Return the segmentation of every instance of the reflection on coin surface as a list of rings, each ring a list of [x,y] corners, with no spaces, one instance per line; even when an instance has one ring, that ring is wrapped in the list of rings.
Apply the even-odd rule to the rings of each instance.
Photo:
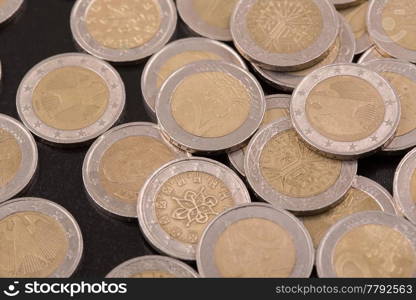
[[[13,16],[17,13],[22,6],[24,2],[24,0],[0,0],[0,24],[7,21]]]
[[[293,216],[287,212],[265,204],[249,204],[230,209],[216,218],[206,229],[198,247],[197,260],[198,269],[202,277],[274,278],[291,277],[309,277],[313,266],[314,254],[311,238],[301,223]]]
[[[361,55],[358,61],[359,64],[362,64],[369,61],[377,59],[390,58],[391,58],[389,55],[381,53],[377,48],[376,46],[373,46],[370,48],[365,52]]]
[[[194,158],[175,161],[164,166],[160,169],[147,181],[140,194],[138,204],[138,216],[141,229],[151,244],[161,251],[172,256],[187,260],[194,260],[196,247],[203,231],[213,218],[229,208],[250,202],[250,197],[243,183],[238,176],[225,166],[212,160],[201,158]]]
[[[2,249],[0,256],[0,277],[26,278],[69,277],[75,270],[81,258],[83,246],[81,232],[75,220],[65,209],[54,203],[43,199],[35,198],[20,198],[9,202],[0,206],[0,242]]]

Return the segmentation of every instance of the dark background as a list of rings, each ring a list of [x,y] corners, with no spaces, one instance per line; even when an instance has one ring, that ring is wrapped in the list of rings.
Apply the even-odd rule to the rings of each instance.
[[[141,235],[137,222],[127,223],[109,217],[98,211],[88,198],[84,189],[81,172],[83,160],[88,147],[66,149],[47,145],[37,141],[39,152],[39,164],[38,177],[33,184],[22,196],[42,197],[53,201],[65,207],[77,220],[82,230],[84,241],[84,256],[74,277],[103,277],[113,268],[126,260],[134,257],[156,253]],[[25,6],[19,15],[0,29],[0,58],[3,69],[2,90],[0,96],[0,112],[18,119],[15,101],[17,88],[25,73],[33,66],[42,60],[57,54],[77,51],[73,41],[69,23],[71,9],[75,0],[26,0]],[[123,123],[137,121],[149,121],[144,109],[140,86],[140,77],[145,63],[131,66],[116,66],[125,83],[127,98]],[[401,157],[376,155],[359,161],[359,174],[377,181],[391,192],[394,172]],[[264,85],[266,93],[270,94],[280,92]],[[184,36],[185,30],[180,29],[177,36]],[[221,161],[226,162],[225,157],[219,157]],[[182,28],[184,24],[178,24]]]

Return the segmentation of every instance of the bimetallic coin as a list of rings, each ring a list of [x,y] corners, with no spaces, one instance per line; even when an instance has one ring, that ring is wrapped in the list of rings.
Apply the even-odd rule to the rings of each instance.
[[[335,5],[336,8],[344,8],[358,5],[367,0],[330,0],[331,3]]]
[[[294,71],[309,67],[324,59],[335,42],[339,32],[339,20],[335,9],[328,1],[312,0],[249,0],[238,2],[231,21],[231,31],[235,46],[247,59],[265,69],[277,71]]]
[[[16,100],[17,108],[20,118],[29,130],[42,139],[52,143],[65,144],[73,144],[85,142],[95,138],[109,129],[119,118],[124,108],[125,102],[125,91],[123,81],[115,69],[110,65],[89,55],[73,53],[67,53],[49,58],[34,66],[24,77],[19,87]]]
[[[236,150],[255,133],[263,119],[266,105],[262,88],[254,76],[245,70],[224,61],[202,61],[187,65],[168,78],[162,87],[156,102],[156,113],[159,124],[172,143],[190,152],[218,152],[226,150]]]
[[[309,234],[300,221],[289,213],[266,204],[254,203],[233,208],[225,212],[212,221],[205,231],[198,246],[197,259],[198,270],[202,277],[229,277],[252,278],[286,278],[290,277],[301,278],[309,278],[314,262],[314,248]]]
[[[308,75],[296,89],[293,95],[290,108],[292,121],[296,130],[309,146],[325,155],[342,159],[354,159],[371,153],[379,149],[391,139],[395,133],[400,120],[400,105],[398,97],[388,82],[381,75],[362,66],[351,64],[337,64],[324,67]]]
[[[289,119],[283,119],[267,126],[260,130],[251,140],[245,157],[245,169],[247,179],[251,187],[260,198],[276,207],[288,210],[297,214],[310,214],[320,212],[337,203],[350,188],[357,171],[357,163],[353,161],[339,161],[325,157],[311,150],[306,146],[293,128]]]
[[[250,196],[243,182],[234,172],[225,166],[213,160],[202,158],[189,158],[172,162],[159,169],[145,184],[140,193],[138,203],[138,220],[143,234],[156,249],[171,256],[186,260],[195,260],[196,248],[203,231],[213,218],[229,208],[250,202]]]
[[[176,7],[172,0],[78,0],[74,5],[71,16],[71,28],[73,36],[77,44],[85,51],[99,58],[113,62],[123,63],[139,61],[157,52],[170,40],[176,29],[177,17]]]
[[[10,20],[10,18],[16,14],[22,6],[24,2],[24,0],[0,0],[0,24]]]
[[[50,201],[38,198],[19,198],[6,203],[0,206],[0,243],[2,249],[0,259],[0,277],[13,278],[66,278],[72,275],[80,262],[83,250],[83,240],[79,226],[71,214],[62,207]]]
[[[131,259],[121,264],[112,270],[105,278],[197,278],[199,277],[198,273],[185,263],[169,257],[159,256],[153,255],[155,256],[144,256]]]
[[[317,251],[316,265],[319,277],[330,278],[338,277],[355,278],[407,278],[416,276],[416,227],[411,224],[403,218],[377,211],[370,211],[354,214],[340,221],[330,229],[323,239]]]
[[[369,61],[377,59],[390,58],[392,58],[388,55],[383,53],[379,50],[378,50],[376,46],[373,46],[366,51],[366,52],[362,54],[358,61],[359,64],[362,64]]]
[[[182,67],[191,63],[203,60],[223,60],[234,64],[242,68],[247,69],[246,65],[240,56],[230,47],[223,43],[204,38],[187,38],[175,41],[167,45],[150,59],[147,63],[142,73],[141,82],[141,87],[145,106],[149,115],[152,119],[156,119],[155,110],[155,102],[160,89],[167,78]]]

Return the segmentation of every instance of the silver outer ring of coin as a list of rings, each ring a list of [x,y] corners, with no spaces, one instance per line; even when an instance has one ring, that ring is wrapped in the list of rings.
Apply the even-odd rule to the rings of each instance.
[[[160,90],[157,86],[158,72],[168,60],[177,55],[189,51],[202,51],[216,54],[224,60],[234,64],[244,69],[248,69],[242,58],[230,47],[223,43],[205,38],[196,38],[188,38],[177,40],[167,45],[161,50],[150,58],[146,64],[141,77],[141,86],[146,110],[149,116],[154,120],[156,120],[155,106],[157,96]]]
[[[390,58],[391,57],[386,57],[382,54],[380,53],[376,47],[377,46],[372,46],[372,47],[368,49],[365,53],[362,54],[358,61],[358,64],[362,64],[373,60],[378,59]]]
[[[0,128],[6,131],[14,137],[19,146],[21,153],[21,162],[18,170],[13,179],[8,183],[4,187],[0,188],[0,203],[5,201],[17,195],[30,183],[37,169],[38,161],[38,151],[36,143],[30,132],[18,121],[4,114],[0,114]]]
[[[273,109],[285,109],[289,112],[290,103],[291,95],[281,94],[272,95],[266,96],[266,111]],[[244,161],[245,154],[243,148],[232,152],[228,152],[228,158],[233,168],[237,170],[241,174],[239,175],[245,176]]]
[[[83,249],[83,240],[81,231],[78,224],[73,216],[63,207],[51,201],[45,199],[30,197],[18,198],[5,203],[0,206],[0,220],[5,218],[10,215],[21,212],[37,212],[51,217],[61,225],[68,241],[68,250],[63,263],[48,277],[53,278],[69,278],[76,270],[82,257]]]
[[[353,64],[335,64],[326,66],[311,73],[301,82],[294,92],[292,98],[290,111],[293,124],[299,135],[314,149],[320,152],[324,155],[341,159],[355,159],[373,152],[379,149],[391,139],[395,133],[398,127],[401,113],[399,99],[396,93],[387,81],[377,73],[359,65]],[[327,79],[337,76],[352,76],[361,78],[373,86],[381,96],[385,105],[385,117],[384,121],[376,131],[371,136],[358,141],[350,142],[341,142],[330,139],[320,134],[310,123],[305,112],[305,108],[309,93],[320,83]]]
[[[236,205],[250,203],[251,199],[247,189],[245,185],[239,177],[230,169],[224,165],[211,159],[201,158],[188,158],[171,162],[163,166],[148,179],[141,191],[138,202],[137,211],[140,228],[146,238],[157,250],[170,256],[185,260],[195,260],[196,251],[197,245],[193,245],[174,240],[158,223],[154,206],[155,200],[163,184],[172,177],[185,172],[203,172],[211,175],[222,181],[228,188],[231,193]]]
[[[276,72],[263,69],[255,64],[252,65],[255,71],[270,84],[276,88],[280,88],[284,90],[291,91],[303,80],[304,76],[300,75],[296,75],[290,72]],[[341,26],[339,35],[340,41],[340,48],[337,57],[333,63],[352,63],[354,56],[356,47],[356,43],[354,35],[350,27],[346,22],[343,17],[339,13],[339,17],[341,20]]]
[[[126,261],[115,268],[106,275],[106,278],[130,278],[134,275],[149,271],[160,271],[168,273],[172,275],[176,278],[197,278],[199,277],[198,273],[186,264],[178,260],[169,257],[154,255],[150,255],[134,258]]]
[[[277,224],[291,234],[296,250],[296,263],[290,277],[295,278],[306,278],[310,277],[314,263],[314,247],[309,233],[302,223],[294,216],[288,212],[271,206],[271,205],[260,203],[253,203],[251,204],[243,205],[227,210],[213,220],[205,230],[198,246],[197,257],[197,266],[201,277],[221,277],[220,272],[216,266],[214,259],[214,249],[216,242],[223,232],[232,224],[244,219],[257,218],[265,219]]]
[[[413,64],[405,61],[401,61],[396,59],[389,59],[386,58],[382,59],[374,60],[361,64],[371,70],[379,73],[386,72],[396,73],[402,76],[406,77],[416,83],[416,66]],[[390,152],[405,150],[416,146],[416,128],[410,132],[404,135],[400,136],[395,136],[390,142],[383,146],[382,150]]]
[[[129,219],[137,217],[137,203],[131,204],[123,202],[107,193],[100,183],[100,175],[99,177],[100,163],[103,156],[109,148],[117,142],[125,138],[135,136],[146,136],[151,137],[165,144],[174,154],[177,159],[187,157],[187,154],[174,146],[167,143],[156,124],[144,122],[136,122],[121,125],[114,128],[104,134],[96,140],[90,148],[85,157],[82,170],[83,182],[89,196],[101,209],[113,215]]]
[[[123,81],[117,71],[109,64],[90,55],[78,53],[67,53],[48,58],[34,66],[25,76],[19,86],[16,98],[17,110],[20,118],[26,127],[34,134],[42,139],[55,144],[73,144],[82,143],[93,139],[102,134],[112,127],[119,119],[124,109],[126,95]],[[51,127],[46,124],[38,117],[33,108],[32,101],[33,92],[45,75],[52,71],[59,69],[65,67],[80,67],[94,72],[104,80],[109,90],[109,101],[107,109],[99,119],[93,124],[85,128],[77,130],[61,130]]]
[[[304,198],[298,198],[287,196],[271,187],[263,176],[260,166],[260,159],[263,149],[271,139],[285,131],[294,129],[289,119],[284,119],[270,124],[259,131],[251,140],[246,152],[245,163],[246,177],[252,189],[260,198],[276,207],[285,209],[299,215],[308,215],[321,212],[328,208],[337,204],[351,187],[353,181],[357,172],[357,161],[341,161],[341,171],[339,177],[333,186],[322,193],[315,196]]]
[[[366,1],[367,0],[330,0],[331,3],[338,9],[346,8],[358,5]]]
[[[416,227],[404,219],[404,218],[378,211],[368,211],[366,212],[362,212],[351,215],[343,219],[337,223],[327,232],[318,248],[316,258],[316,264],[318,276],[322,278],[333,278],[337,277],[336,271],[334,270],[333,263],[333,257],[337,244],[345,234],[358,227],[366,225],[381,225],[389,227],[399,232],[405,236],[412,245],[416,252]]]
[[[263,68],[276,71],[293,71],[309,67],[319,62],[327,55],[330,48],[334,44],[339,32],[339,20],[334,6],[327,1],[316,0],[312,0],[319,9],[323,19],[323,28],[320,36],[309,48],[290,54],[271,53],[256,44],[252,39],[247,29],[246,19],[247,15],[251,8],[258,0],[247,0],[238,2],[231,20],[231,31],[235,46],[244,57]]]
[[[247,71],[227,62],[221,61],[200,61],[183,67],[170,76],[163,85],[156,101],[156,113],[159,125],[169,138],[172,143],[189,152],[217,152],[237,149],[256,132],[262,121],[264,116],[266,106],[265,97],[261,86],[255,77]],[[205,72],[223,72],[239,80],[245,87],[250,96],[250,101],[251,105],[249,115],[245,122],[237,129],[233,132],[222,137],[214,138],[209,138],[199,137],[184,130],[176,121],[171,110],[171,96],[179,84],[187,77],[196,74]]]
[[[0,8],[0,24],[5,22],[7,21],[14,15],[18,12],[24,2],[24,0],[6,0],[6,1]]]
[[[159,51],[172,37],[176,29],[177,17],[176,6],[172,0],[155,0],[157,3],[161,12],[161,25],[158,33],[147,43],[139,47],[128,49],[114,49],[108,48],[102,45],[95,40],[88,31],[85,21],[89,8],[95,0],[77,0],[72,10],[70,20],[71,30],[76,43],[85,51],[92,55],[105,60],[117,63],[137,62]]]

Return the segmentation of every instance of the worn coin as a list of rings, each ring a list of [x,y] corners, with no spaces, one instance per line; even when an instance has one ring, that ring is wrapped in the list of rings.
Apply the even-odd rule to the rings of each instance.
[[[373,46],[370,48],[365,52],[361,55],[358,61],[359,64],[363,64],[364,63],[375,59],[390,58],[391,58],[390,56],[381,52],[376,46]]]
[[[24,2],[24,0],[0,0],[0,24],[5,22],[9,20],[20,10]]]
[[[330,0],[331,3],[334,4],[337,9],[339,8],[343,8],[350,7],[358,5],[367,0]]]

